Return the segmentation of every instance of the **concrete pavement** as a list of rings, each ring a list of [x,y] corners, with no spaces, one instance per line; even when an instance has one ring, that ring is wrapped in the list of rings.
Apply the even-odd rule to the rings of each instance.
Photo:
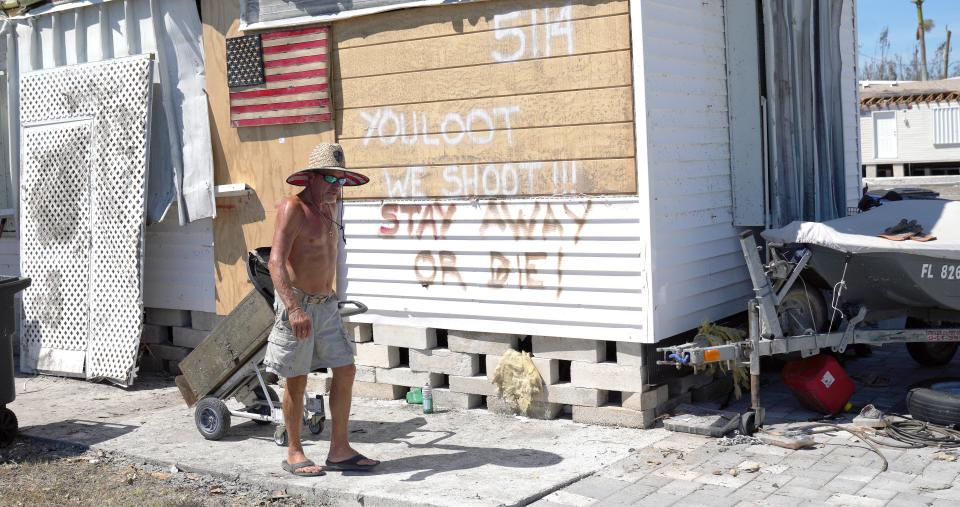
[[[216,442],[204,441],[194,427],[192,410],[185,407],[169,379],[144,378],[131,390],[53,377],[17,378],[18,400],[12,404],[25,434],[126,453],[156,463],[175,464],[183,470],[215,474],[301,494],[332,505],[558,505],[711,505],[960,505],[960,462],[944,461],[935,449],[905,450],[883,449],[891,469],[880,473],[881,459],[848,433],[819,434],[817,448],[797,451],[762,445],[721,446],[713,439],[664,431],[590,427],[567,420],[541,421],[494,415],[484,410],[448,411],[426,416],[402,402],[355,401],[351,434],[359,451],[385,461],[377,473],[367,475],[331,473],[321,478],[295,478],[279,470],[283,451],[272,442],[272,428],[237,420],[226,439]],[[847,371],[858,381],[854,404],[873,403],[884,411],[904,412],[903,397],[912,382],[931,377],[960,374],[957,361],[943,368],[923,369],[913,363],[899,345],[847,363]],[[761,394],[771,423],[803,422],[816,415],[801,409],[776,374],[765,375]],[[307,439],[306,451],[313,459],[324,459],[329,428],[316,439]],[[747,462],[756,462],[759,471],[729,472]],[[733,404],[734,411],[746,408],[747,399]]]

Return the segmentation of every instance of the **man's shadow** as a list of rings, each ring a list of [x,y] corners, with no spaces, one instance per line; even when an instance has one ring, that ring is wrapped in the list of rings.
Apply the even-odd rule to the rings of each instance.
[[[356,420],[351,422],[350,440],[354,443],[401,443],[412,449],[428,449],[445,451],[440,453],[416,455],[385,461],[371,471],[342,473],[347,476],[365,476],[414,472],[403,481],[421,481],[437,473],[478,468],[485,465],[493,465],[512,468],[539,468],[559,464],[564,459],[557,454],[533,449],[508,449],[488,447],[473,447],[441,442],[457,435],[452,431],[436,431],[424,429],[427,421],[422,417],[415,417],[402,422],[391,422]],[[252,424],[239,426],[236,432],[225,440],[251,438],[253,432],[262,433],[261,427],[256,427]],[[304,428],[302,435],[305,444],[319,440],[329,440],[329,426],[319,435],[313,436]],[[416,435],[435,434],[435,438],[423,443],[415,443],[408,441]]]

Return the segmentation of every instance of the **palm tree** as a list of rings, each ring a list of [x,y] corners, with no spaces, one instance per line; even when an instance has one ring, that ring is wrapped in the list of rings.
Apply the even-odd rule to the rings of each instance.
[[[928,79],[927,64],[925,41],[925,33],[933,29],[934,25],[933,20],[927,19],[925,20],[923,16],[922,5],[924,0],[910,0],[916,5],[918,18],[917,38],[919,42],[920,48],[921,63],[920,68],[920,79],[924,81]]]

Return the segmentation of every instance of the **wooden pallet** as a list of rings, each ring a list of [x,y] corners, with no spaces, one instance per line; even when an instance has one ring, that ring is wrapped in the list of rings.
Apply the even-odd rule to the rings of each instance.
[[[182,374],[174,379],[186,403],[190,406],[219,387],[258,351],[265,344],[274,323],[275,314],[273,308],[269,305],[261,294],[253,289],[228,316],[221,321],[205,340],[179,364]]]

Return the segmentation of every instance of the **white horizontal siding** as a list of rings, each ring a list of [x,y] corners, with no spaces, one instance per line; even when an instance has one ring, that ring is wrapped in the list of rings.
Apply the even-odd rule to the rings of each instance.
[[[858,124],[859,110],[859,104],[857,74],[857,51],[856,2],[848,0],[843,4],[840,32],[841,63],[842,67],[841,78],[841,95],[843,124],[844,154],[846,181],[847,207],[856,207],[861,191],[861,167],[859,147],[860,143]]]
[[[368,304],[369,312],[350,319],[354,321],[425,327],[630,341],[647,341],[645,323],[647,299],[641,243],[640,210],[637,198],[545,199],[462,201],[347,202],[343,219],[346,232],[346,297]]]
[[[146,227],[144,270],[144,307],[216,312],[214,265],[213,230],[211,219],[201,219],[181,227],[173,210],[162,222]]]
[[[718,319],[743,310],[750,287],[733,224],[726,81],[723,0],[688,1],[644,0],[642,6],[646,106],[648,111],[647,146],[652,213],[652,283],[655,341],[696,327],[704,321]]]
[[[946,102],[938,104],[925,103],[915,104],[910,108],[902,107],[886,109],[873,108],[862,111],[860,115],[861,138],[861,153],[864,165],[938,162],[960,162],[960,145],[934,145],[934,112],[936,108],[960,107],[960,102]],[[897,122],[898,154],[897,159],[879,159],[875,158],[873,113],[877,111],[890,111],[896,111]]]

